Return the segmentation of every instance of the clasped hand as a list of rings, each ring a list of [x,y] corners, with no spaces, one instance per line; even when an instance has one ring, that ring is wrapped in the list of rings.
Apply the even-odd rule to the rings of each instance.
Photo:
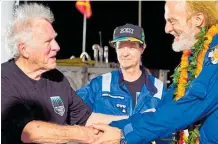
[[[121,130],[117,128],[108,126],[109,125],[103,124],[93,124],[93,125],[86,127],[90,130],[87,130],[86,135],[89,135],[85,138],[89,138],[84,142],[87,144],[118,144],[120,143],[121,135]]]

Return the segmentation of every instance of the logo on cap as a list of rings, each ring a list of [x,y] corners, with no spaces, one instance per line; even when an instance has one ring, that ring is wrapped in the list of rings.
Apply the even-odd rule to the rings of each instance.
[[[122,41],[133,41],[138,42],[142,44],[146,43],[145,42],[144,35],[144,31],[142,27],[136,25],[130,24],[124,24],[126,25],[116,27],[113,34],[113,40],[108,43],[112,46],[110,47],[115,47],[115,42]]]
[[[121,28],[120,31],[120,33],[128,33],[133,34],[134,30],[135,29],[129,28]]]

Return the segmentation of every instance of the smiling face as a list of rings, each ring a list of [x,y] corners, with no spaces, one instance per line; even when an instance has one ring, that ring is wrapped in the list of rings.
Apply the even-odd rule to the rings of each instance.
[[[137,42],[123,41],[119,41],[121,42],[116,42],[116,49],[118,60],[122,69],[127,69],[137,67],[139,67],[140,63],[141,56],[142,52],[143,54],[144,48],[142,45],[140,48],[140,44]]]
[[[199,30],[199,28],[195,26],[196,20],[196,18],[194,17],[188,18],[187,13],[187,6],[185,1],[167,1],[165,7],[165,17],[166,21],[165,32],[170,34],[174,36],[174,41],[172,46],[174,51],[178,52],[181,51],[188,49],[192,49],[191,48],[194,44],[196,40],[195,41],[195,36]]]
[[[26,43],[26,52],[28,55],[28,63],[35,65],[37,68],[38,69],[50,70],[55,68],[56,66],[56,55],[60,48],[55,39],[56,35],[56,34],[52,26],[49,22],[44,19],[37,19],[36,21],[35,19],[35,24],[33,30],[33,36],[31,40],[31,41]]]

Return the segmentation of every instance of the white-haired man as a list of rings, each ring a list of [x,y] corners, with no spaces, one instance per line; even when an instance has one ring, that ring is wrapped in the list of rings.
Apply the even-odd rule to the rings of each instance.
[[[57,35],[51,24],[54,20],[53,15],[49,8],[43,6],[35,3],[19,6],[15,11],[14,18],[8,32],[8,42],[13,58],[7,62],[2,64],[2,73],[1,77],[2,85],[1,102],[2,130],[2,143],[68,143],[66,142],[76,141],[84,143],[89,143],[95,139],[95,134],[99,133],[91,128],[80,126],[69,126],[74,124],[83,125],[88,125],[94,122],[99,122],[108,123],[112,120],[120,119],[126,117],[121,117],[109,116],[93,113],[90,109],[74,91],[65,77],[59,71],[55,69],[56,65],[56,56],[60,48],[55,39]]]

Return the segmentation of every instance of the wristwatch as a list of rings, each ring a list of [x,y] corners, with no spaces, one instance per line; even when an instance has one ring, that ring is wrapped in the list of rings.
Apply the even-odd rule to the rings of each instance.
[[[127,140],[126,142],[123,131],[121,129],[121,135],[120,144],[127,144]]]

